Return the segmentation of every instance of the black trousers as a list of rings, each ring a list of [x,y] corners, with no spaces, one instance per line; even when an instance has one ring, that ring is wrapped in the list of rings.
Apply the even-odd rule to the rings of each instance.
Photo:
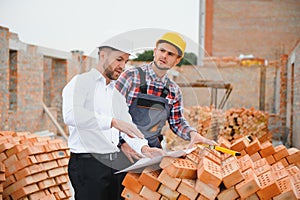
[[[93,156],[90,154],[76,154],[72,153],[70,158],[68,168],[68,172],[70,180],[75,192],[75,200],[118,200],[122,199],[121,194],[125,186],[122,186],[122,182],[126,174],[127,173],[113,174],[117,171],[125,168],[131,164],[125,155],[121,152],[117,153],[117,158],[112,158],[112,161],[110,156]]]

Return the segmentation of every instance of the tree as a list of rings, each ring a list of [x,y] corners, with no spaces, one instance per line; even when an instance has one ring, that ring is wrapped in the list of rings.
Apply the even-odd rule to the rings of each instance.
[[[184,57],[180,62],[178,65],[178,66],[185,65],[196,65],[197,63],[197,57],[194,53],[190,52],[186,52],[188,53],[185,53]],[[153,50],[147,50],[142,53],[138,53],[137,56],[138,57],[132,60],[136,61],[152,61],[153,59]]]

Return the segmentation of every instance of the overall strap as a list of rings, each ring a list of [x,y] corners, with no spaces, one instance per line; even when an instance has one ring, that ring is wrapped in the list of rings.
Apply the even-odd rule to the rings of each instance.
[[[171,80],[167,79],[167,82],[163,89],[161,94],[160,97],[166,98],[167,94],[168,96],[169,90],[170,81]]]
[[[136,68],[138,69],[140,76],[140,89],[141,93],[146,94],[147,94],[147,84],[145,78],[145,73],[140,67]]]

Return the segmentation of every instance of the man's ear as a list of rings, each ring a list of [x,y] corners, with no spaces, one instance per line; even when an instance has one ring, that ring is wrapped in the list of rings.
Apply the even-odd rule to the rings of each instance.
[[[107,58],[108,52],[107,52],[103,50],[102,49],[99,53],[99,59],[101,60],[105,60]]]
[[[177,56],[179,57],[176,59],[175,66],[178,65],[182,58],[182,57]]]

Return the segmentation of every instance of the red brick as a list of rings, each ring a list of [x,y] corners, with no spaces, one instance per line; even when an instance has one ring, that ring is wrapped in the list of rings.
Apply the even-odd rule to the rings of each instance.
[[[151,167],[146,167],[143,171],[138,180],[140,183],[153,191],[157,191],[158,187],[159,187],[160,183],[157,179],[161,171],[162,170],[158,170]]]
[[[260,199],[271,199],[271,198],[280,194],[280,190],[279,186],[276,181],[275,181],[271,172],[269,171],[265,173],[259,176],[258,175],[259,184],[261,189],[258,192],[257,190],[257,195],[258,195]]]
[[[297,184],[293,184],[293,189],[297,199],[300,199],[300,183],[295,183]]]
[[[281,194],[277,195],[278,196],[273,197],[273,200],[283,200],[281,199],[295,200],[297,199],[294,193],[289,177],[285,177],[285,178],[278,180],[277,182],[280,188]]]
[[[59,187],[60,186],[51,186],[53,187],[49,187],[49,189],[50,193],[54,193],[59,192],[61,191]]]
[[[239,196],[239,195],[235,189],[236,188],[232,187],[227,189],[226,189],[220,192],[217,197],[218,200],[234,200],[238,198]]]
[[[260,152],[257,152],[255,153],[250,156],[253,162],[255,162],[261,159],[261,157],[259,153]]]
[[[53,169],[59,167],[58,162],[57,164],[56,160],[51,160],[53,161],[50,161],[42,163],[42,165],[44,169],[44,170],[48,170]]]
[[[48,176],[46,172],[38,172],[40,173],[33,174],[31,175],[34,180],[34,182],[38,182],[48,178]]]
[[[291,180],[293,184],[299,183],[300,181],[300,173],[296,174],[295,174],[291,176]]]
[[[0,162],[3,162],[6,158],[7,160],[7,157],[5,153],[3,152],[1,152],[0,155]]]
[[[222,180],[226,188],[229,188],[240,182],[244,180],[244,178],[239,168],[239,167],[238,163],[236,159],[230,159],[232,160],[228,163],[222,164],[221,168],[222,172],[222,176],[223,180]]]
[[[58,159],[56,160],[59,166],[68,166],[69,160],[69,158],[61,158],[63,159]]]
[[[212,154],[212,150],[207,149],[203,152],[202,156],[203,156],[209,159],[219,165],[221,165],[221,158],[217,156],[213,153]]]
[[[17,155],[19,159],[21,159],[31,155],[43,153],[45,152],[45,150],[42,145],[37,145],[35,146],[30,146],[26,148],[19,152],[18,153]]]
[[[178,192],[182,194],[188,198],[193,200],[196,199],[199,193],[194,189],[195,187],[195,183],[196,181],[192,179],[182,179],[182,180],[177,189]]]
[[[29,200],[41,199],[41,198],[45,197],[45,191],[41,190],[42,191],[38,191],[33,193],[29,195],[28,196]]]
[[[140,175],[136,173],[127,173],[124,179],[123,180],[122,185],[123,185],[127,188],[134,192],[135,193],[139,194],[143,186],[138,180]]]
[[[27,176],[31,175],[35,173],[37,173],[44,170],[43,166],[39,164],[35,164],[33,165],[32,165],[21,170],[15,173],[14,176],[15,176],[17,180],[19,180]]]
[[[289,164],[286,158],[283,158],[278,161],[279,162],[280,162],[286,167],[290,166],[289,165]]]
[[[294,165],[292,165],[286,168],[290,176],[292,176],[296,174],[299,174],[300,173],[300,169],[296,166]]]
[[[218,139],[218,142],[219,146],[229,149],[230,149],[231,145],[231,143],[226,139],[222,136],[221,135]]]
[[[47,171],[49,177],[53,177],[58,176],[64,174],[66,174],[66,172],[64,168],[60,167],[56,168],[55,168]]]
[[[222,181],[221,167],[214,162],[206,158],[203,158],[199,164],[198,166],[197,175],[198,179],[205,183],[206,184],[210,185],[213,187],[218,187]]]
[[[287,161],[291,164],[295,163],[300,161],[300,150],[296,148],[290,148],[287,150],[289,155],[286,157]]]
[[[196,181],[195,190],[202,195],[209,199],[215,199],[220,191],[219,187],[216,187],[212,185],[207,184],[198,179]]]
[[[269,164],[265,164],[267,165],[264,165],[255,169],[254,170],[256,175],[258,176],[264,173],[266,173],[266,172],[271,170],[271,168]]]
[[[40,199],[41,200],[56,200],[56,196],[55,198],[54,194],[49,194]],[[45,193],[47,192],[46,190]]]
[[[169,199],[174,199],[174,200],[178,198],[179,194],[177,191],[174,191],[169,188],[166,186],[162,184],[161,184],[157,192],[164,196],[165,197]]]
[[[65,183],[69,181],[69,179],[67,175],[61,175],[59,176],[58,176],[54,178],[57,184],[60,184]]]
[[[16,182],[15,182],[9,186],[5,188],[4,192],[4,196],[8,196],[15,192],[16,191],[24,187],[25,186],[32,184],[35,182],[32,176],[29,176],[27,177]]]
[[[258,160],[254,162],[253,163],[253,167],[254,165],[253,169],[256,169],[266,165],[268,165],[268,163],[265,158],[263,158]]]
[[[66,198],[65,193],[62,191],[57,191],[59,192],[55,192],[54,194],[57,199],[62,199]]]
[[[168,166],[164,168],[171,177],[176,178],[183,178],[192,179],[196,178],[197,174],[197,169],[194,163],[191,161],[187,159],[177,158]]]
[[[240,151],[244,150],[246,147],[247,146],[249,145],[249,141],[244,137],[242,137],[238,139],[234,142],[232,144],[230,148],[231,149],[239,152]]]
[[[194,151],[186,155],[186,158],[190,160],[196,164],[198,164],[200,160],[200,156],[195,152]]]
[[[35,155],[36,160],[41,163],[49,161],[54,160],[54,159],[51,153],[41,153],[43,154],[39,154]]]
[[[28,185],[12,193],[11,196],[14,199],[18,199],[22,197],[26,197],[25,196],[38,191],[39,189],[37,185],[35,184],[31,184],[33,185]]]
[[[245,151],[250,155],[254,154],[255,153],[260,151],[261,149],[260,143],[258,139],[256,138],[254,138],[252,142],[247,146],[246,145]]]
[[[269,165],[271,165],[275,163],[276,162],[273,156],[274,155],[270,155],[266,157],[265,158]]]
[[[199,195],[197,199],[198,200],[208,200],[210,199],[202,195]]]
[[[288,177],[289,175],[288,171],[284,168],[279,170],[274,169],[273,165],[272,167],[272,172],[275,180],[279,180],[283,178]]]
[[[275,149],[275,153],[273,155],[276,161],[278,161],[285,157],[287,157],[289,154],[286,147],[283,145],[279,145],[274,148]]]
[[[162,195],[158,193],[153,191],[148,188],[144,186],[143,187],[140,192],[140,195],[146,199],[157,200],[159,200],[161,196]]]
[[[136,193],[125,187],[123,191],[122,192],[121,196],[125,198],[125,199],[132,200],[145,200],[143,197]]]
[[[15,155],[24,149],[27,148],[27,145],[24,145],[18,144],[13,147],[5,151],[5,153],[7,156],[8,157],[13,156],[11,155]]]
[[[68,157],[66,151],[62,150],[58,151],[51,152],[53,158],[56,159],[64,158]]]
[[[191,199],[186,196],[182,194],[181,193],[177,200],[189,200]]]
[[[260,152],[259,152],[262,157],[266,157],[271,155],[275,153],[275,150],[271,142],[269,141],[265,141],[267,142],[261,143],[261,148]]]
[[[50,178],[43,180],[37,183],[39,188],[41,189],[45,189],[56,185],[56,183],[54,179],[55,178]]]
[[[247,155],[241,157],[238,159],[238,163],[242,172],[250,168],[254,168],[254,165],[252,160],[248,154],[245,154]]]
[[[8,186],[17,181],[14,175],[9,175],[11,176],[6,177],[6,180],[3,184],[4,188],[8,187]]]
[[[163,170],[162,170],[157,179],[159,181],[166,186],[172,190],[176,190],[181,181],[182,180],[178,178],[174,178],[169,175],[165,169]]]
[[[173,157],[163,157],[162,161],[161,161],[159,166],[163,169],[170,166],[174,161],[175,160],[177,159]]]
[[[253,170],[251,168],[243,172],[243,177],[244,175],[245,180],[239,183],[235,186],[236,191],[237,191],[241,198],[246,198],[250,196],[256,192],[260,189],[259,184],[259,183],[258,179]]]
[[[18,159],[16,155],[13,155],[7,158],[7,159],[3,161],[4,165],[7,166],[14,165],[16,161],[17,163]]]

